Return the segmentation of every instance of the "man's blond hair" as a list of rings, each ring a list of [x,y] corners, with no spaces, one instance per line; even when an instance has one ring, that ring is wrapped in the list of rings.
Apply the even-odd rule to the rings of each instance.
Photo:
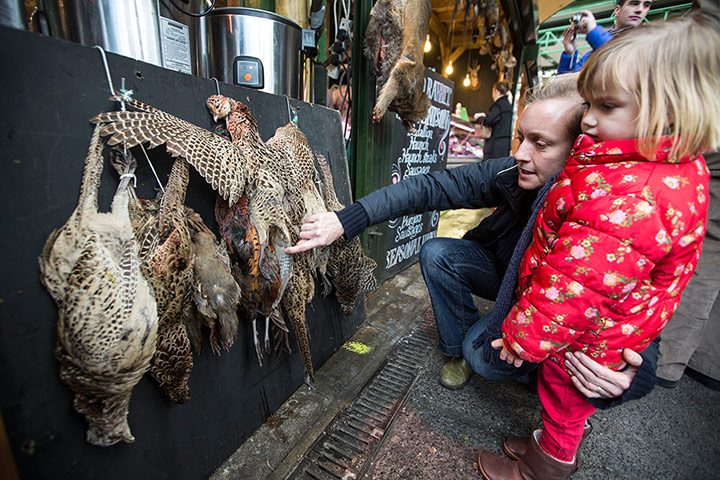
[[[565,120],[565,125],[568,131],[569,136],[574,139],[581,133],[581,122],[585,109],[580,98],[577,88],[578,73],[568,73],[570,74],[557,75],[548,80],[542,87],[537,87],[527,92],[525,99],[525,105],[527,106],[533,103],[548,100],[563,100],[568,102],[568,106],[574,103],[574,107],[568,110],[569,114]]]
[[[581,71],[578,81],[578,90],[585,99],[599,98],[603,92],[619,88],[630,93],[637,100],[638,114],[636,135],[640,152],[649,158],[655,158],[656,141],[665,134],[673,138],[669,158],[678,158],[718,148],[720,144],[720,26],[715,19],[694,12],[686,17],[643,25],[621,33],[593,53]]]

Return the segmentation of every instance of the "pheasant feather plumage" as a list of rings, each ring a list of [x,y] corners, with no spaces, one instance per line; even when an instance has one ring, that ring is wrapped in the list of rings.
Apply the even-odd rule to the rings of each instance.
[[[158,323],[156,305],[152,290],[140,273],[138,254],[128,213],[129,177],[135,167],[128,166],[115,194],[110,213],[98,213],[97,196],[103,164],[100,128],[96,126],[86,160],[78,206],[65,224],[50,235],[40,258],[41,279],[56,302],[59,310],[56,356],[60,364],[60,377],[75,393],[74,408],[88,420],[87,442],[100,446],[108,446],[121,441],[134,442],[127,420],[130,398],[133,388],[147,370],[154,352]]]
[[[235,100],[214,94],[205,102],[215,120],[224,119],[231,141],[140,102],[129,103],[140,112],[117,112],[98,115],[93,121],[104,124],[102,135],[110,135],[109,143],[125,142],[129,146],[146,142],[153,146],[164,144],[171,155],[184,157],[219,192],[216,215],[223,239],[235,264],[235,277],[242,289],[241,309],[254,325],[257,318],[272,318],[281,329],[284,323],[278,309],[281,305],[296,334],[305,368],[309,376],[313,375],[305,313],[305,308],[314,295],[316,272],[332,271],[335,277],[336,292],[346,312],[353,309],[355,299],[366,288],[372,288],[374,279],[370,273],[375,264],[363,255],[359,243],[339,244],[331,248],[290,256],[284,253],[285,246],[297,242],[299,229],[307,215],[329,210],[328,200],[321,191],[321,177],[314,166],[314,155],[305,137],[293,122],[279,128],[272,139],[263,142],[254,119],[247,106]],[[261,349],[256,338],[256,351],[261,359]],[[334,250],[336,254],[334,261],[328,258]],[[349,278],[339,279],[342,274],[348,274]]]
[[[190,233],[184,217],[184,203],[189,174],[187,162],[179,158],[174,164],[162,198],[157,216],[151,217],[138,234],[140,245],[141,270],[152,286],[156,296],[159,320],[157,347],[150,370],[151,375],[174,403],[185,403],[189,398],[188,380],[193,363],[189,338],[181,316],[191,299],[190,294],[193,282],[193,271],[194,255]]]

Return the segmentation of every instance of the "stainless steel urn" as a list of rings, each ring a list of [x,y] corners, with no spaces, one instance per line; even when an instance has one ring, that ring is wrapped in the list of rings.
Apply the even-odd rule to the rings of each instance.
[[[158,8],[157,0],[42,0],[37,3],[49,17],[54,36],[89,46],[98,45],[111,52],[116,53],[163,67]]]
[[[227,83],[249,86],[272,94],[284,94],[294,98],[301,98],[300,74],[302,30],[295,22],[274,13],[250,8],[236,8],[230,7],[215,9],[204,18],[204,28],[200,28],[201,34],[206,36],[206,41],[201,38],[196,39],[207,46],[206,58],[198,58],[200,75],[217,78]]]

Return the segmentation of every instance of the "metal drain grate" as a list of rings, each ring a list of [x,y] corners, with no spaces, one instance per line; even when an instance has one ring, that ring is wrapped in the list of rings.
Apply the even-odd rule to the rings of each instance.
[[[437,342],[437,336],[432,315],[429,309],[421,318],[420,322],[407,336],[400,340],[385,362],[363,388],[355,399],[338,414],[311,448],[299,462],[298,467],[286,478],[294,480],[346,480],[359,478],[378,448],[389,426],[402,405],[410,389],[427,358]]]

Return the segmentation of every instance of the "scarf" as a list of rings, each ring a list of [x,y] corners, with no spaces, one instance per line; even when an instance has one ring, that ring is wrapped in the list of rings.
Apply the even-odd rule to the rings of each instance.
[[[500,287],[495,304],[486,328],[473,342],[473,349],[482,349],[482,357],[490,365],[496,365],[503,362],[499,356],[500,350],[493,349],[491,342],[503,336],[501,328],[504,320],[517,300],[515,292],[520,265],[525,252],[532,241],[534,224],[538,214],[541,209],[547,194],[554,183],[557,176],[556,174],[544,184],[539,191],[531,207],[531,214],[514,249]]]

